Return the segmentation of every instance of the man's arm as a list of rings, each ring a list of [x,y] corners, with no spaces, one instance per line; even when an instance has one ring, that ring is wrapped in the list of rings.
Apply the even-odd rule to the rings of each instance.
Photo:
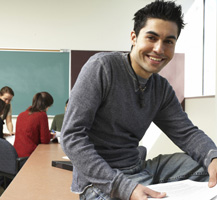
[[[75,169],[79,172],[79,181],[86,184],[92,184],[106,194],[115,197],[122,199],[129,199],[132,192],[137,184],[129,179],[120,171],[116,169],[112,169],[108,163],[99,155],[95,149],[93,142],[89,138],[88,134],[92,127],[97,111],[103,100],[103,96],[106,96],[105,91],[109,91],[110,84],[109,72],[105,72],[106,68],[105,69],[101,66],[101,62],[88,61],[91,66],[84,65],[70,95],[69,101],[65,115],[61,133],[61,144],[65,153],[71,160]]]
[[[162,105],[157,115],[154,120],[155,124],[174,142],[177,146],[189,155],[201,165],[205,166],[207,168],[212,158],[217,157],[217,149],[215,144],[208,135],[207,135],[201,130],[191,122],[187,115],[183,110],[176,96],[174,91],[168,82],[165,88],[164,97]],[[210,154],[210,150],[212,153]]]

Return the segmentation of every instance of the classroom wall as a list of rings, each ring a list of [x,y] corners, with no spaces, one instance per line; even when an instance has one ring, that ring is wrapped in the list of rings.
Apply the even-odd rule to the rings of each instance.
[[[19,0],[21,1],[12,0],[8,1],[0,0],[1,10],[0,15],[1,31],[0,35],[1,41],[1,47],[18,48],[61,49],[90,50],[129,50],[130,46],[129,39],[133,15],[137,9],[141,7],[149,1],[134,0],[132,4],[132,0],[111,0],[107,1],[99,0],[45,0],[47,1],[40,0],[36,1],[30,0]]]
[[[47,1],[40,0],[36,1],[30,0],[9,0],[11,1],[0,0],[0,20],[1,30],[0,34],[1,42],[0,47],[8,48],[45,49],[63,49],[86,50],[119,50],[126,51],[130,50],[130,32],[133,27],[133,16],[136,11],[152,1],[150,0],[98,0],[45,0]],[[183,4],[183,11],[186,13],[194,0],[178,0],[177,3]]]
[[[83,50],[117,50],[126,51],[130,50],[130,32],[133,26],[132,18],[135,12],[146,4],[151,0],[99,0],[39,0],[35,1],[31,0],[9,0],[11,1],[0,0],[0,24],[1,28],[0,35],[1,41],[0,48],[35,49],[60,49]],[[216,134],[216,125],[217,101],[215,97],[209,98],[186,99],[186,111],[193,121],[200,127],[206,130],[206,133],[212,137],[217,143]],[[150,147],[149,156],[151,157],[158,153],[170,153],[175,151],[179,151],[160,131],[153,129],[156,133],[155,141],[151,138],[153,145],[157,144],[154,148]],[[192,42],[193,38],[183,32],[177,44],[176,53],[186,53],[183,49]],[[182,4],[184,13],[188,13],[195,0],[177,0],[176,2]],[[15,127],[16,119],[14,116],[13,121]],[[53,118],[49,118],[50,125]],[[194,63],[195,59],[189,59]],[[1,68],[6,67],[0,65]],[[195,38],[198,33],[195,33]]]

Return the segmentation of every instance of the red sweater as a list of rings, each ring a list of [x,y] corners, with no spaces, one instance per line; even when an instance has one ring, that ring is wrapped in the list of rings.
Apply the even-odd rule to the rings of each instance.
[[[29,110],[28,109],[24,112],[20,113],[17,119],[16,126],[16,130],[14,146],[17,152],[19,157],[21,157],[30,156],[33,151],[34,151],[38,144],[48,144],[50,141],[51,135],[49,130],[48,121],[47,115],[46,112],[36,112],[32,114],[29,114]]]

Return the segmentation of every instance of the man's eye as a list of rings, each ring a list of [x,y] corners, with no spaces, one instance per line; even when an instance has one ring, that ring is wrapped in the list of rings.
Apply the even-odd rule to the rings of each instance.
[[[155,37],[151,36],[148,36],[148,39],[152,41],[155,41],[156,40]]]
[[[174,42],[170,40],[166,40],[165,43],[170,44],[174,44]]]

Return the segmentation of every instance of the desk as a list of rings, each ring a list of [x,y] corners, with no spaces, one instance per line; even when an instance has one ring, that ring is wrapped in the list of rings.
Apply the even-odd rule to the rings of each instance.
[[[65,155],[61,148],[60,144],[53,143],[51,144],[40,144],[32,154],[19,172],[6,190],[0,198],[2,200],[64,200],[79,200],[79,195],[74,194],[70,190],[72,179],[72,172],[70,171],[53,167],[51,165],[52,160],[65,160],[61,157],[65,156]]]

